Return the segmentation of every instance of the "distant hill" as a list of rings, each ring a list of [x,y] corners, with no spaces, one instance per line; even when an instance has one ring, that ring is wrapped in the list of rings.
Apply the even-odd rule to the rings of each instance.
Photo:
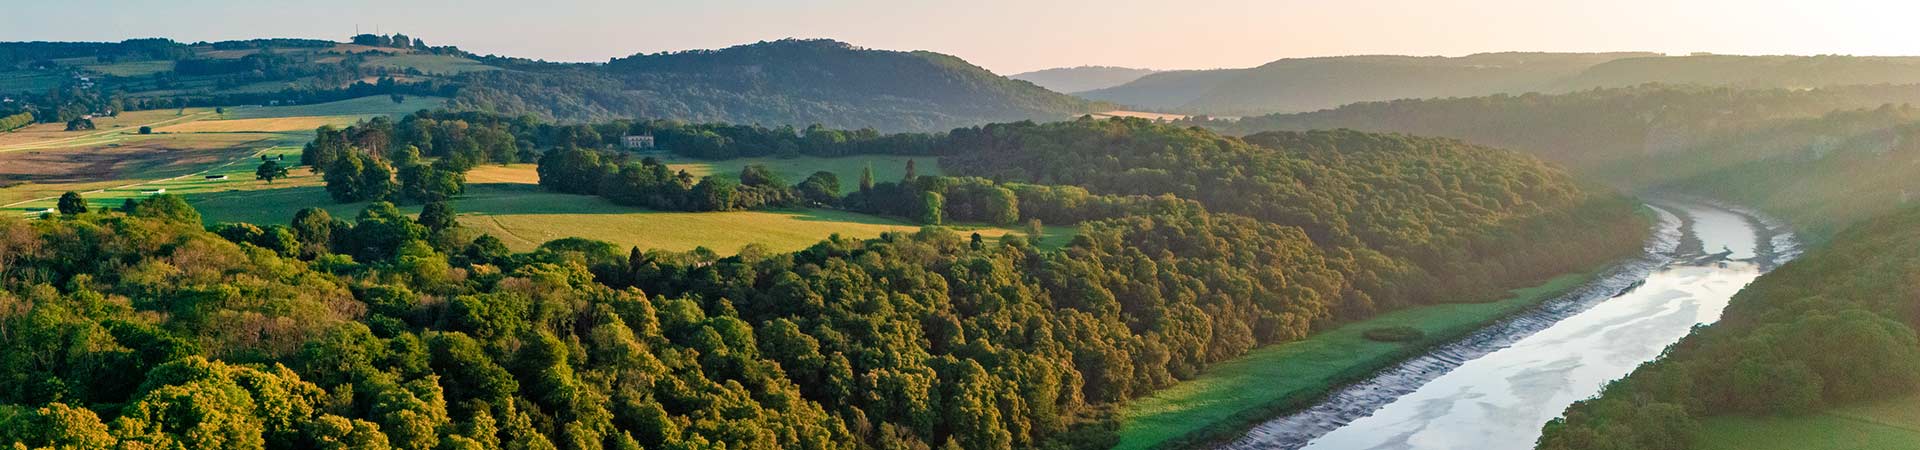
[[[873,128],[890,131],[931,131],[998,121],[1063,119],[1105,108],[1097,103],[1054,92],[1027,82],[1004,78],[953,56],[923,51],[908,52],[865,49],[830,40],[780,40],[713,50],[637,55],[603,64],[567,64],[504,62],[505,71],[469,73],[459,79],[465,85],[452,103],[456,107],[511,113],[527,113],[568,122],[636,117],[803,126],[817,123],[839,128]]]
[[[1123,85],[1081,93],[1084,97],[1154,110],[1219,115],[1247,115],[1280,112],[1298,112],[1329,108],[1355,102],[1397,99],[1481,95],[1506,92],[1525,92],[1552,88],[1555,83],[1597,65],[1622,58],[1656,56],[1648,53],[1490,53],[1456,57],[1365,56],[1284,59],[1249,69],[1162,72]]]
[[[1013,79],[1027,81],[1048,89],[1058,92],[1072,93],[1112,87],[1127,83],[1159,71],[1148,69],[1102,66],[1080,66],[1082,67],[1056,68],[1022,73],[1008,76]]]
[[[1915,57],[1664,55],[1643,53],[1492,53],[1457,57],[1362,56],[1279,60],[1256,68],[1197,72],[1161,72],[1123,85],[1082,93],[1083,97],[1158,111],[1219,115],[1252,115],[1314,111],[1359,102],[1529,93],[1564,93],[1596,88],[1630,87],[1648,83],[1688,84],[1759,89],[1781,88],[1798,89],[1851,85],[1920,83],[1920,59]]]
[[[1556,84],[1555,90],[1568,91],[1602,87],[1632,86],[1646,83],[1691,84],[1748,88],[1813,88],[1846,85],[1920,83],[1920,57],[1791,56],[1750,56],[1699,54],[1689,56],[1630,58],[1615,60],[1594,66],[1576,76]]]
[[[1321,129],[1347,129],[1447,137],[1534,154],[1584,175],[1632,190],[1670,190],[1688,192],[1757,207],[1793,222],[1803,235],[1819,239],[1854,221],[1907,204],[1920,190],[1920,114],[1907,104],[1920,103],[1920,85],[1876,85],[1799,89],[1744,89],[1725,87],[1645,85],[1552,95],[1533,94],[1360,103],[1324,111],[1196,122],[1232,134]]]
[[[779,40],[719,49],[636,55],[603,63],[557,63],[502,56],[477,56],[452,47],[431,47],[419,40],[397,34],[390,36],[361,35],[348,42],[301,39],[267,39],[187,44],[164,39],[141,39],[112,43],[23,42],[0,44],[0,94],[17,100],[0,106],[0,117],[31,108],[46,122],[108,111],[253,104],[305,104],[384,94],[451,97],[451,107],[518,114],[571,122],[629,118],[806,126],[817,123],[840,128],[872,128],[888,131],[937,131],[992,122],[1063,119],[1113,108],[997,75],[952,56],[936,53],[869,50],[830,40]]]

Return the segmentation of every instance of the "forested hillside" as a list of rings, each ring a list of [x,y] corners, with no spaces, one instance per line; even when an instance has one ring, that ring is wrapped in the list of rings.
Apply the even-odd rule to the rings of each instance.
[[[1282,59],[1255,68],[1202,71],[1178,71],[1153,74],[1128,84],[1082,93],[1084,97],[1159,111],[1217,115],[1247,115],[1318,110],[1356,102],[1412,98],[1464,96],[1528,92],[1549,89],[1557,81],[1571,77],[1592,66],[1621,58],[1652,56],[1644,53],[1488,53],[1456,57],[1364,56]]]
[[[138,39],[119,42],[0,42],[0,93],[14,101],[0,104],[0,116],[33,109],[40,121],[65,121],[85,115],[161,108],[315,103],[374,95],[427,95],[453,97],[452,107],[575,122],[633,118],[798,126],[820,124],[847,129],[872,128],[889,131],[932,131],[999,121],[1063,119],[1111,108],[994,74],[953,56],[924,51],[906,52],[865,49],[829,40],[781,40],[718,49],[635,55],[601,64],[555,63],[505,56],[477,56],[452,47],[434,47],[417,38],[398,34],[355,36],[350,44],[305,38],[186,43],[163,39]]]
[[[1491,288],[1485,281],[1532,271],[1529,278],[1566,267],[1528,267],[1548,263],[1531,253],[1557,244],[1516,235],[1495,236],[1486,233],[1598,203],[1618,201],[1580,188],[1570,177],[1533,159],[1449,140],[1338,131],[1255,135],[1243,141],[1199,129],[1154,124],[1137,118],[1034,124],[1018,123],[955,130],[941,149],[943,166],[952,173],[1026,182],[1082,186],[1094,192],[1128,195],[1170,195],[1197,200],[1210,209],[1301,228],[1323,245],[1351,253],[1381,291],[1393,293],[1377,300],[1388,307],[1446,297],[1457,287]],[[1526,246],[1496,243],[1500,238],[1527,241]],[[1606,208],[1615,212],[1631,208],[1622,203]],[[1370,301],[1354,306],[1370,310]],[[1462,267],[1463,261],[1484,263]]]
[[[1622,88],[1652,83],[1757,89],[1799,90],[1842,86],[1920,83],[1920,58],[1903,57],[1706,55],[1671,56],[1643,53],[1491,53],[1452,58],[1435,57],[1363,56],[1279,60],[1256,68],[1193,72],[1167,72],[1144,77],[1133,83],[1080,94],[1086,97],[1149,109],[1183,113],[1234,116],[1307,112],[1362,102],[1532,93],[1560,94],[1598,88]]]
[[[1688,191],[1762,208],[1789,219],[1817,240],[1854,221],[1889,211],[1910,199],[1908,192],[1920,192],[1911,162],[1911,124],[1920,119],[1909,107],[1888,105],[1920,101],[1920,87],[1909,85],[1855,86],[1808,90],[1711,88],[1650,85],[1629,88],[1592,90],[1560,95],[1525,95],[1362,103],[1325,111],[1202,123],[1230,133],[1337,128],[1455,137],[1472,142],[1528,152],[1630,190],[1670,189]]]
[[[469,74],[451,106],[511,114],[529,113],[545,118],[572,121],[595,121],[634,117],[801,126],[818,123],[838,128],[874,128],[887,131],[929,131],[996,121],[1063,119],[1102,108],[1094,103],[1047,90],[1027,82],[1004,78],[954,57],[937,53],[870,50],[828,40],[782,40],[711,50],[636,55],[600,65],[514,63],[507,71]]]
[[[1719,322],[1699,330],[1669,349],[1663,358],[1640,367],[1630,377],[1610,384],[1600,397],[1574,404],[1564,418],[1548,424],[1538,446],[1543,449],[1693,449],[1701,426],[1698,419],[1714,416],[1747,415],[1762,416],[1810,414],[1851,402],[1902,397],[1920,387],[1920,344],[1914,328],[1920,315],[1916,278],[1920,273],[1920,210],[1911,209],[1864,222],[1834,237],[1828,245],[1759,278],[1735,296]],[[1825,445],[1847,445],[1845,440],[1865,439],[1864,435],[1837,437]]]
[[[1020,216],[1079,222],[1077,237],[1064,250],[1042,251],[1016,235],[994,243],[936,228],[864,241],[834,238],[792,255],[747,248],[734,257],[628,249],[583,239],[561,239],[521,255],[456,224],[445,204],[430,204],[417,219],[375,202],[349,221],[312,208],[285,224],[200,226],[199,215],[176,197],[161,195],[120,209],[0,220],[0,335],[10,336],[0,367],[0,439],[29,446],[240,448],[966,448],[1104,448],[1113,444],[1107,407],[1161,388],[1250,350],[1398,306],[1468,299],[1637,252],[1647,228],[1629,200],[1584,188],[1531,158],[1440,140],[1343,132],[1262,135],[1249,141],[1139,120],[1087,120],[1044,125],[1021,123],[959,130],[934,141],[958,175],[990,175],[979,186],[1016,192]],[[472,127],[528,137],[529,152],[569,151],[606,126],[551,126],[440,114],[409,119],[441,131],[472,119]],[[754,128],[708,130],[752,137]],[[910,177],[895,186],[928,186]]]
[[[1105,66],[1083,66],[1079,67],[1055,68],[1009,75],[1008,78],[1027,81],[1056,92],[1073,93],[1116,86],[1127,83],[1157,72],[1156,70]]]
[[[1557,83],[1555,90],[1574,90],[1607,87],[1631,86],[1649,83],[1684,84],[1759,89],[1785,88],[1798,89],[1859,85],[1920,83],[1920,57],[1891,57],[1835,55],[1797,56],[1770,55],[1766,56],[1697,54],[1684,56],[1624,58],[1594,66],[1574,77]]]

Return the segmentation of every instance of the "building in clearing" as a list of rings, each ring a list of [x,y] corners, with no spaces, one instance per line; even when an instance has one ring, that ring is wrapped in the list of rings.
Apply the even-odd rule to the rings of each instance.
[[[631,149],[649,149],[654,147],[654,137],[650,135],[628,135],[623,137],[623,142],[625,147]]]

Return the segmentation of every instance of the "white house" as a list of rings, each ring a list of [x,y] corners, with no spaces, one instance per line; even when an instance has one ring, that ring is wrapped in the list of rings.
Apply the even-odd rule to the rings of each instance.
[[[625,147],[631,149],[648,149],[653,148],[655,144],[653,135],[628,135],[623,137],[623,142]]]

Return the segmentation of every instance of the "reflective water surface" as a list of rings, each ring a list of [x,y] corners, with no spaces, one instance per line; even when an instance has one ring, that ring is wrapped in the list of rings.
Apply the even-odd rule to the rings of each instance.
[[[1733,294],[1792,252],[1791,236],[1742,210],[1682,202],[1661,207],[1662,231],[1648,247],[1648,254],[1537,310],[1520,316],[1336,392],[1320,405],[1262,424],[1222,448],[1329,449],[1530,449],[1544,423],[1558,416],[1570,403],[1596,394],[1606,382],[1623,376],[1701,324],[1715,322]]]

